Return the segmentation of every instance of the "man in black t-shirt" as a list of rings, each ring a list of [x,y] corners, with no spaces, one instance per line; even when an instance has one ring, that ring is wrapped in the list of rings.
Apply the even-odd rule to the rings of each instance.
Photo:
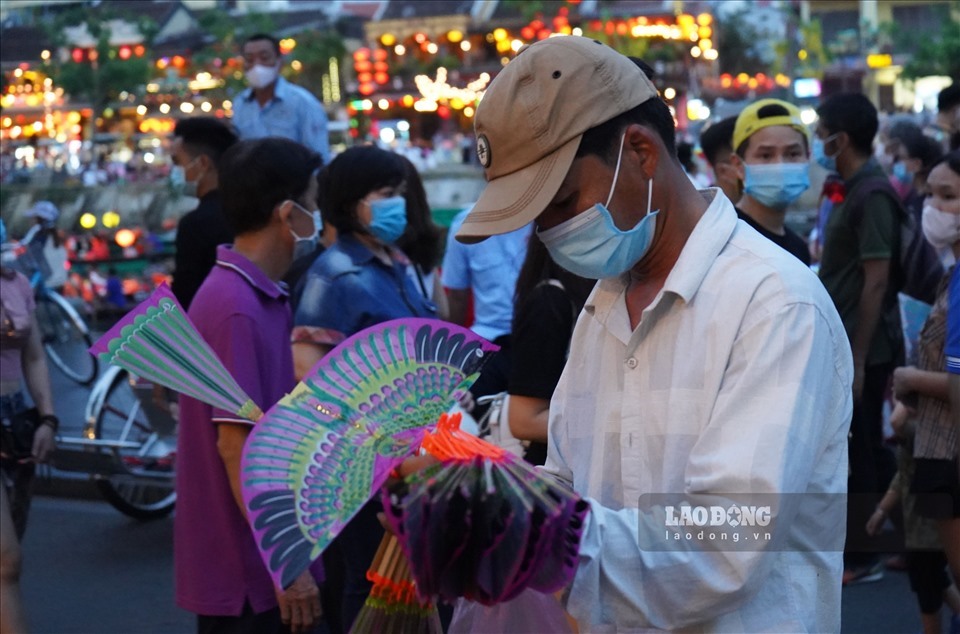
[[[173,275],[172,291],[185,310],[189,307],[195,294],[215,263],[217,245],[233,242],[233,233],[222,213],[219,191],[218,162],[223,153],[237,141],[237,136],[230,126],[219,119],[211,117],[197,117],[177,121],[170,150],[174,165],[171,175],[175,185],[184,187],[184,194],[196,196],[199,200],[198,207],[181,218],[178,225],[176,240],[175,267]]]
[[[810,255],[806,242],[785,225],[786,208],[809,188],[809,131],[801,119],[799,109],[787,102],[767,98],[752,104],[743,110],[737,118],[733,134],[732,145],[736,154],[730,159],[743,185],[743,195],[737,208],[738,215],[760,233],[798,258],[806,265],[810,265]]]

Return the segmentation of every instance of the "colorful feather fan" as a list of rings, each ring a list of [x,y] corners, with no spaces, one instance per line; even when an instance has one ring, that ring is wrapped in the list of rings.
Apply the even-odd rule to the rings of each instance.
[[[293,391],[268,411],[248,437],[241,468],[243,494],[255,535],[271,574],[279,587],[287,587],[318,556],[368,500],[376,494],[396,465],[419,450],[423,435],[475,380],[489,353],[498,349],[467,329],[430,319],[402,319],[386,322],[348,338],[323,358]]]
[[[169,289],[164,284],[95,343],[91,352],[144,378],[257,423],[246,444],[242,464],[243,495],[257,542],[276,585],[285,588],[315,560],[362,506],[373,497],[394,467],[418,450],[423,434],[474,383],[485,360],[499,348],[464,328],[431,319],[402,319],[383,323],[352,336],[326,355],[294,389],[264,415],[242,390],[190,322]]]
[[[149,297],[126,315],[90,348],[91,353],[98,356],[102,362],[117,365],[136,375],[252,421],[258,420],[262,414],[261,410],[242,390],[192,324],[166,284],[161,284]]]

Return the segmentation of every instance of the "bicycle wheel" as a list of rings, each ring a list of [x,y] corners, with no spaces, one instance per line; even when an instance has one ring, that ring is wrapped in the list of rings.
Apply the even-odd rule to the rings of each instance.
[[[126,371],[119,371],[112,379],[102,405],[96,415],[94,431],[96,439],[126,444],[117,451],[123,472],[99,478],[96,483],[103,497],[119,511],[135,519],[148,520],[166,516],[173,510],[176,497],[174,486],[176,442],[176,424],[171,418],[152,424],[147,411],[141,401],[145,397],[142,390]],[[163,415],[154,413],[155,419]]]
[[[36,309],[36,316],[40,329],[42,342],[45,350],[52,363],[67,377],[82,385],[90,385],[97,376],[97,360],[88,350],[92,343],[91,337],[81,319],[65,300],[51,292],[37,296]]]

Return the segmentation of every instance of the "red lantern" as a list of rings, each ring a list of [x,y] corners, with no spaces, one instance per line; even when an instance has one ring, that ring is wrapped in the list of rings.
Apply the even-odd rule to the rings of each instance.
[[[389,80],[389,75],[383,72],[379,72],[374,75],[374,79],[376,83],[381,85],[386,84]]]
[[[531,40],[535,37],[536,33],[534,29],[530,26],[526,26],[521,29],[521,34],[523,38],[527,40]]]
[[[374,53],[374,59],[379,61],[386,60],[388,55],[387,51],[384,49],[377,49]]]
[[[84,51],[79,48],[74,48],[71,53],[71,57],[75,63],[81,63],[84,58]]]
[[[130,46],[121,46],[119,49],[118,54],[121,60],[128,60],[131,56],[132,52]]]

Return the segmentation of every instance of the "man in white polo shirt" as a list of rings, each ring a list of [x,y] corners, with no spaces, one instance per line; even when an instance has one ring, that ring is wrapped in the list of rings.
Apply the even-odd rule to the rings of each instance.
[[[587,37],[549,38],[527,47],[494,79],[478,108],[475,121],[480,159],[489,185],[456,234],[464,242],[512,231],[532,221],[555,261],[576,274],[600,280],[577,322],[566,367],[550,406],[548,469],[589,500],[592,509],[581,540],[578,571],[566,597],[566,607],[584,631],[677,630],[741,632],[839,631],[848,431],[851,412],[852,361],[849,344],[836,310],[817,278],[796,259],[738,221],[733,205],[716,190],[696,191],[675,157],[673,117],[641,70],[629,59]],[[746,523],[758,537],[753,543],[735,541]]]

